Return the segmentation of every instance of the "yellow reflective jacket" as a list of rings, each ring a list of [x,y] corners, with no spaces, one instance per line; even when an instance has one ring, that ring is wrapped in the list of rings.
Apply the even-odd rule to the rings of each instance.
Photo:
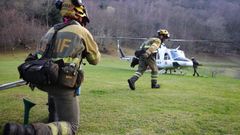
[[[158,38],[149,38],[148,40],[144,42],[141,46],[141,49],[145,49],[148,54],[156,53],[158,48],[159,48],[161,44],[161,40]]]
[[[89,64],[95,65],[99,63],[101,55],[98,49],[98,47],[91,34],[86,28],[82,26],[77,22],[75,20],[75,24],[70,25],[65,27],[57,32],[54,49],[53,50],[53,58],[62,58],[65,62],[69,63],[73,62],[78,65],[81,60],[80,58],[79,60],[79,55],[84,55],[80,57],[85,57]],[[40,44],[37,49],[40,54],[42,54],[46,48],[47,43],[51,40],[54,32],[54,28],[52,27],[42,38]]]

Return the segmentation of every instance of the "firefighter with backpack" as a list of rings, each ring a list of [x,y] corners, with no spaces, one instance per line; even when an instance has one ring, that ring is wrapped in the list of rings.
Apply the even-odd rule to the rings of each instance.
[[[41,65],[43,62],[49,73],[53,72],[54,77],[49,74],[47,76],[48,81],[42,83],[47,85],[33,84],[29,81],[31,86],[35,86],[42,90],[47,92],[49,97],[49,119],[50,123],[46,124],[42,123],[34,123],[26,125],[23,125],[15,123],[9,123],[5,124],[3,134],[6,135],[66,135],[72,135],[76,134],[79,127],[79,120],[80,114],[78,97],[76,95],[76,90],[81,84],[83,80],[83,72],[80,70],[82,59],[86,59],[89,64],[95,65],[99,63],[100,59],[100,53],[91,33],[84,27],[89,21],[85,7],[80,0],[57,0],[55,4],[60,11],[63,18],[63,23],[58,24],[53,27],[42,37],[40,45],[35,55],[30,55],[30,57],[26,59],[26,63],[31,64],[33,61]],[[35,79],[38,77],[32,78],[22,73],[22,79],[27,78]],[[56,62],[59,68],[54,68],[52,72],[50,66],[56,64]],[[55,82],[50,78],[56,78],[55,74],[57,77],[57,82]],[[19,67],[19,70],[25,67],[24,64]],[[54,72],[57,69],[59,70],[58,74]],[[50,63],[54,60],[53,64]],[[40,63],[38,59],[41,59]]]
[[[129,79],[128,78],[128,83],[131,90],[135,90],[135,83],[143,74],[147,69],[149,67],[151,70],[151,88],[160,88],[160,86],[161,85],[157,84],[158,72],[158,68],[156,64],[156,56],[157,50],[161,45],[164,41],[170,37],[170,35],[168,31],[164,29],[161,29],[157,31],[158,35],[156,38],[150,38],[141,45],[140,50],[138,50],[135,52],[135,56],[139,58],[139,62],[138,69],[133,76]],[[133,66],[136,64],[130,65]]]

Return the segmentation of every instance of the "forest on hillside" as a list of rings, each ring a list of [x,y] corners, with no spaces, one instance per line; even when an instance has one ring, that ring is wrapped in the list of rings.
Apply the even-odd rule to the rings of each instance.
[[[210,53],[219,54],[240,54],[239,40],[240,34],[240,0],[199,0],[195,1],[191,0],[82,0],[87,7],[90,20],[90,24],[87,26],[94,36],[103,37],[148,37],[156,35],[156,31],[160,28],[164,28],[169,30],[171,34],[171,38],[194,40],[234,41],[233,43],[209,42],[190,42],[168,43],[171,44],[180,44],[184,50],[189,51]],[[3,51],[24,47],[34,47],[39,41],[48,28],[61,21],[61,17],[59,15],[59,11],[54,8],[54,0],[23,0],[19,1],[11,0],[1,0],[0,5],[0,33],[0,50]],[[138,42],[143,42],[141,41],[135,42],[131,40],[126,40],[122,42],[129,47],[138,45]]]

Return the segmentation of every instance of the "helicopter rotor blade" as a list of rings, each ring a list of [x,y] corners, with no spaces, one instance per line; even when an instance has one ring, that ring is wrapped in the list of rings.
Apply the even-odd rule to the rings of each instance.
[[[124,39],[137,40],[145,40],[148,38],[140,37],[112,37],[98,36],[94,36],[95,38],[104,39]]]
[[[202,40],[186,39],[168,39],[165,41],[174,42],[196,42],[211,43],[219,43],[234,44],[240,44],[240,41],[234,41],[218,40]],[[137,40],[145,40],[148,38],[142,37],[112,37],[98,36],[94,36],[95,38],[104,39],[122,39]]]
[[[177,42],[198,42],[213,43],[225,43],[229,44],[240,43],[240,41],[227,41],[221,40],[223,41],[219,40],[194,40],[180,39],[169,39],[166,41]]]

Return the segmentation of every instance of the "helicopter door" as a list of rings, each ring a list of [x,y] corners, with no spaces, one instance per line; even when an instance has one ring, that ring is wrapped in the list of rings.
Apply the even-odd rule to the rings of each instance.
[[[171,67],[171,62],[170,55],[166,52],[164,55],[164,62],[163,63],[164,67]]]

